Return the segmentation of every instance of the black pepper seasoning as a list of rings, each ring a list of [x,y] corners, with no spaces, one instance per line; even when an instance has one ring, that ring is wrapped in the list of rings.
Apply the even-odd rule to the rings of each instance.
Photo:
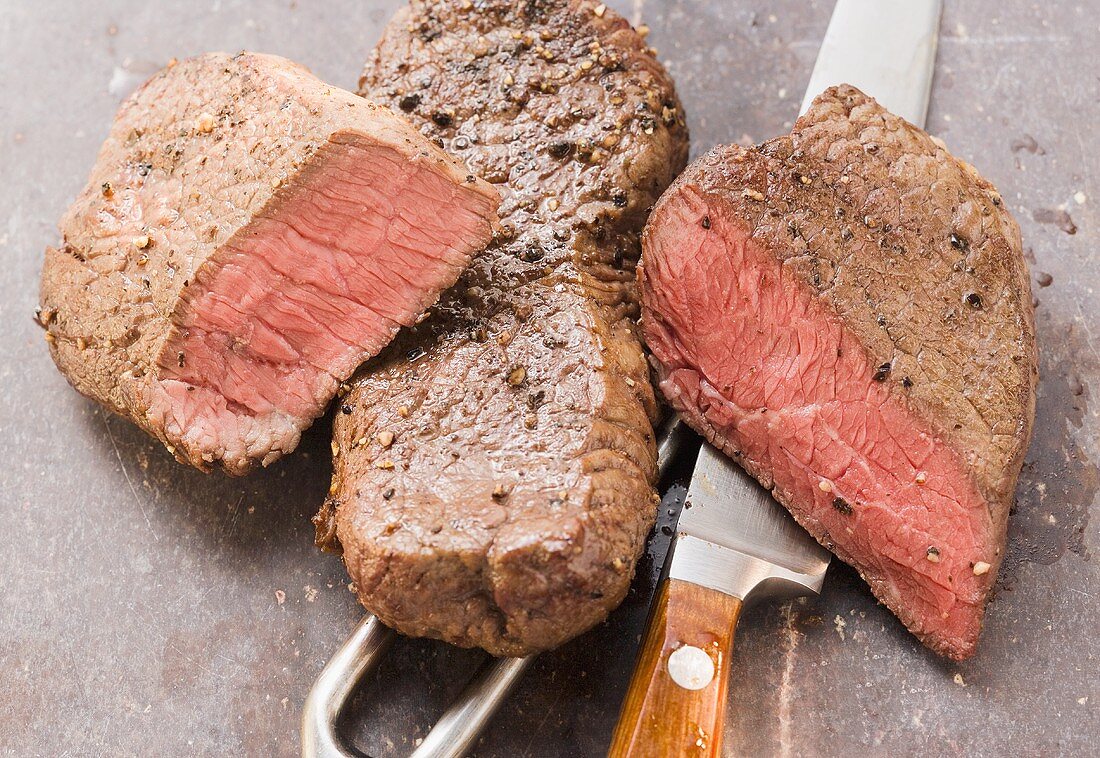
[[[573,151],[574,147],[572,143],[565,141],[560,141],[549,144],[547,150],[550,156],[556,159],[563,159],[570,155]]]

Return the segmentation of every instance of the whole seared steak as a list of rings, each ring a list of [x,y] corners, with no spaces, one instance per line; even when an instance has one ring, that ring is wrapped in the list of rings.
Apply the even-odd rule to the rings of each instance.
[[[721,146],[694,163],[657,204],[645,232],[642,271],[644,333],[659,367],[662,391],[691,425],[735,458],[776,496],[820,542],[859,570],[876,594],[923,641],[939,653],[961,660],[975,651],[984,609],[1003,555],[1007,516],[1033,421],[1037,369],[1031,296],[1018,228],[993,186],[922,131],[889,113],[856,89],[845,86],[826,91],[796,123],[792,133],[751,149]]]
[[[362,94],[394,105],[502,192],[502,233],[419,326],[402,332],[396,342],[357,374],[334,425],[335,470],[330,498],[318,520],[320,542],[338,536],[361,602],[385,622],[406,634],[430,636],[504,655],[522,655],[555,646],[598,623],[622,600],[655,515],[654,397],[634,321],[638,313],[633,282],[640,232],[647,210],[686,162],[687,134],[671,80],[633,29],[621,17],[593,2],[487,0],[474,4],[415,2],[392,20],[361,80]]]
[[[400,326],[412,323],[458,276],[472,254],[490,241],[499,196],[392,112],[318,80],[297,64],[272,56],[210,54],[176,63],[155,76],[122,106],[85,189],[61,221],[62,247],[47,249],[39,313],[55,361],[74,387],[156,435],[178,459],[204,469],[217,462],[232,474],[244,473],[256,462],[267,463],[294,448],[302,430],[321,414],[342,380],[389,342]]]

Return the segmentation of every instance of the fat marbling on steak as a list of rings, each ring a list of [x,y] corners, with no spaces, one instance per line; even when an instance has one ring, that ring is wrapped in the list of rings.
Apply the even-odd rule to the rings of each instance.
[[[475,3],[415,2],[392,20],[361,80],[362,94],[394,105],[503,193],[501,237],[469,269],[421,326],[404,331],[391,347],[357,374],[336,418],[334,475],[330,499],[317,520],[322,543],[336,535],[362,604],[402,633],[430,636],[506,656],[552,648],[600,621],[623,599],[655,514],[654,396],[634,320],[638,314],[633,277],[646,211],[687,161],[687,134],[672,82],[637,33],[621,17],[595,2],[489,0]]]
[[[156,75],[122,105],[85,188],[59,224],[64,244],[46,251],[39,313],[54,359],[74,387],[157,436],[178,459],[204,469],[215,463],[236,474],[285,454],[362,360],[377,353],[403,325],[410,324],[454,282],[472,255],[490,241],[499,196],[389,110],[322,82],[298,65],[274,56],[207,54],[174,64]]]
[[[923,641],[939,653],[961,660],[975,650],[985,605],[1003,555],[1007,517],[1033,420],[1037,371],[1031,296],[1018,228],[993,186],[933,139],[850,86],[826,90],[789,134],[751,149],[721,146],[695,162],[659,201],[645,231],[641,271],[644,335],[659,367],[661,389],[690,425],[734,457],[768,488],[819,541],[861,572],[877,596]]]

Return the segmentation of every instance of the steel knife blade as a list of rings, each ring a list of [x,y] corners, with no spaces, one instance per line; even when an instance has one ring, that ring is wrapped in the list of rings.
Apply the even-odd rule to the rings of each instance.
[[[744,600],[755,590],[769,588],[778,596],[819,592],[831,557],[757,482],[720,451],[705,443],[700,449],[671,550],[670,578],[695,583]]]
[[[942,0],[837,0],[802,103],[800,114],[807,110],[815,97],[828,87],[844,83],[855,86],[876,99],[887,109],[919,126],[924,126],[933,76]]]
[[[614,758],[679,755],[720,756],[734,631],[745,599],[819,593],[831,556],[744,470],[714,447],[705,443],[700,450],[667,560],[668,578],[662,583],[647,626],[642,646],[608,754]],[[844,83],[855,85],[915,125],[924,124],[933,73],[942,0],[837,0],[803,103],[803,113],[826,87]]]

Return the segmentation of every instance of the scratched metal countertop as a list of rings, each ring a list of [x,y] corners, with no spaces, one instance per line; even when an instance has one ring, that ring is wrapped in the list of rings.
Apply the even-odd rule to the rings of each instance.
[[[133,0],[87,3],[36,0],[4,3],[0,24],[0,455],[11,463],[0,472],[0,753],[12,755],[295,755],[302,702],[320,668],[361,617],[339,560],[315,551],[309,519],[326,490],[329,474],[327,422],[308,433],[298,453],[247,479],[203,475],[175,464],[151,439],[72,392],[55,370],[32,318],[43,248],[56,238],[55,222],[83,183],[122,96],[169,59],[212,49],[272,51],[302,62],[333,84],[354,89],[360,67],[399,1],[157,2]],[[1042,372],[1035,437],[1018,488],[1007,559],[978,656],[962,665],[941,661],[920,647],[844,566],[832,568],[821,599],[748,612],[739,629],[727,740],[729,752],[748,755],[1093,755],[1100,740],[1100,573],[1097,562],[1100,411],[1100,264],[1095,237],[1100,229],[1100,8],[1094,1],[1040,3],[947,0],[928,126],[998,186],[1022,225],[1036,298]],[[677,80],[697,155],[719,142],[758,142],[790,128],[831,10],[829,0],[622,0],[610,4],[652,28],[651,39]],[[605,750],[629,673],[658,564],[646,557],[630,597],[605,625],[537,661],[477,750],[483,756],[593,756]],[[479,664],[484,654],[426,641],[404,641],[360,694],[342,728],[348,739],[369,755],[406,755]]]

